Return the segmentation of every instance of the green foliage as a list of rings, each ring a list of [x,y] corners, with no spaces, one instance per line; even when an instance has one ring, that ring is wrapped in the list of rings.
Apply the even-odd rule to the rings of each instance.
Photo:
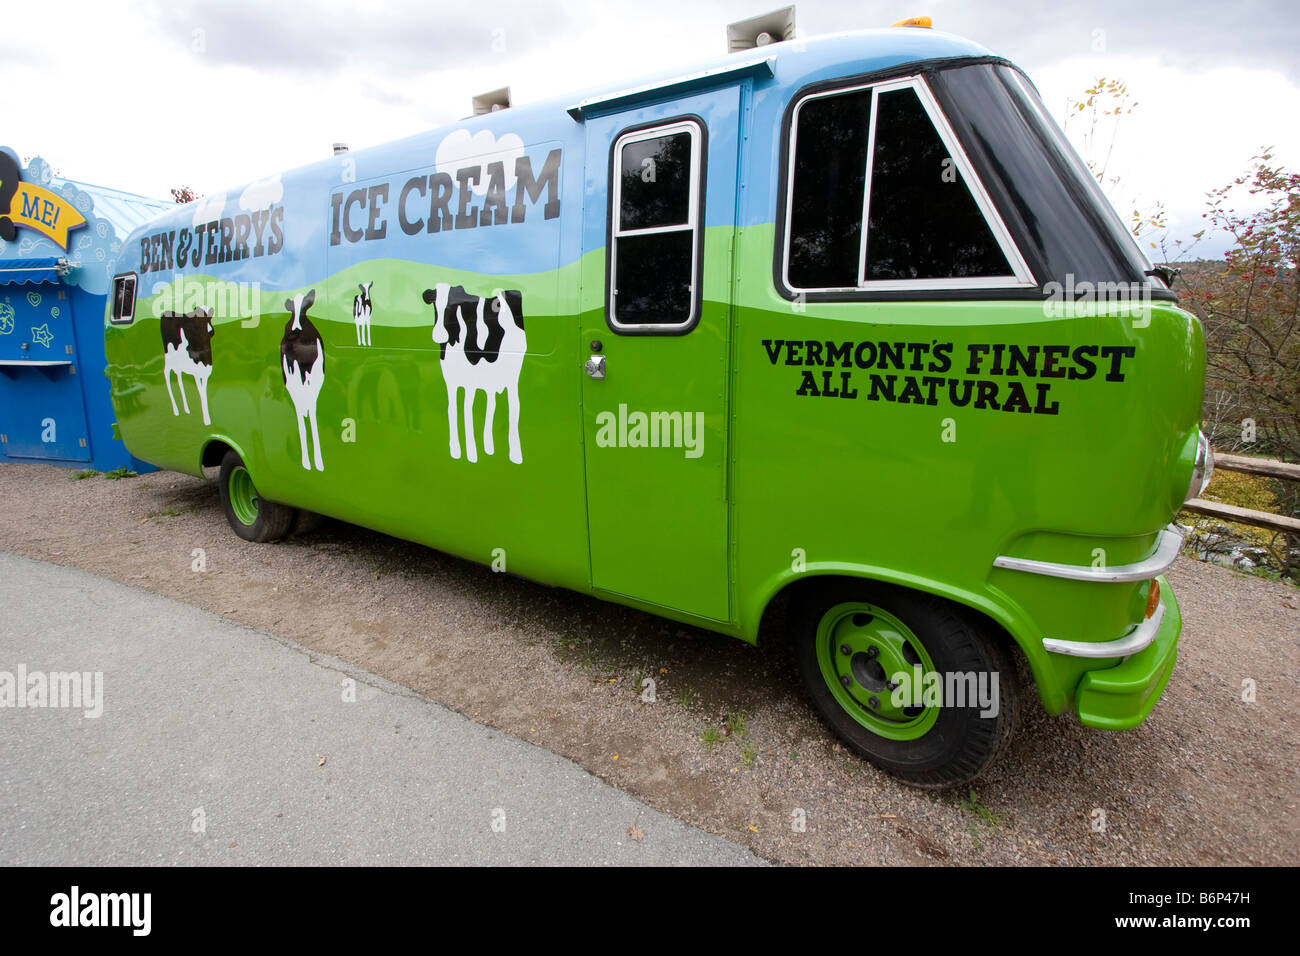
[[[734,736],[738,738],[742,738],[748,736],[748,729],[746,715],[740,711],[729,714],[725,725],[729,736]]]
[[[983,804],[975,789],[970,789],[967,797],[960,798],[960,804],[963,810],[974,815],[990,829],[998,828],[1004,821],[1004,817],[996,813]]]
[[[136,477],[137,473],[124,466],[113,470],[104,472],[103,477],[109,480],[117,480],[125,478]]]
[[[1210,270],[1179,291],[1182,304],[1199,316],[1205,328],[1207,355],[1206,408],[1207,433],[1217,449],[1300,461],[1300,273],[1300,175],[1273,164],[1267,149],[1255,158],[1252,170],[1211,194],[1207,219],[1234,237],[1234,244],[1220,268]],[[1238,213],[1231,207],[1244,193],[1257,211]]]

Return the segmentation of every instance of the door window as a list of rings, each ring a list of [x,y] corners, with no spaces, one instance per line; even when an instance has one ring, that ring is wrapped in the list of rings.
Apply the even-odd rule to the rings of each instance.
[[[703,130],[696,121],[686,120],[622,134],[614,143],[611,197],[609,324],[617,331],[678,332],[689,330],[698,321],[701,230]]]

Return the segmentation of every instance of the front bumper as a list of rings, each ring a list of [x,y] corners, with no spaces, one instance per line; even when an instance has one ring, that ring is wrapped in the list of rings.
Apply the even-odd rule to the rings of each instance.
[[[1129,656],[1113,667],[1086,672],[1075,689],[1075,707],[1079,720],[1087,726],[1111,730],[1131,729],[1145,720],[1167,685],[1177,657],[1177,644],[1182,624],[1181,614],[1173,590],[1160,575],[1161,602],[1165,610],[1153,640],[1142,650]]]

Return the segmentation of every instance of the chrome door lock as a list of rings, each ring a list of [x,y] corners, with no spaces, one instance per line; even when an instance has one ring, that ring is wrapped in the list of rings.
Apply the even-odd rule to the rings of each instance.
[[[606,376],[606,357],[603,355],[594,355],[586,361],[584,368],[587,374],[593,379],[604,379]]]

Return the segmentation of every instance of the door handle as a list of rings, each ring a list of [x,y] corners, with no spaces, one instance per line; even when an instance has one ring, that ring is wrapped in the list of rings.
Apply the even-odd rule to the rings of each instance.
[[[589,377],[599,380],[606,378],[606,357],[603,355],[594,355],[586,361],[584,368]]]

